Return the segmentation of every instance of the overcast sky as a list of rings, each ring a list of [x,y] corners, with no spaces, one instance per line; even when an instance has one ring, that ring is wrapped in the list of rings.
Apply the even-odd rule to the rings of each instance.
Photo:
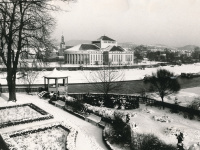
[[[200,0],[79,0],[74,4],[63,4],[62,2],[62,7],[69,11],[67,12],[60,12],[55,14],[57,21],[57,25],[53,37],[59,41],[62,34],[64,35],[65,41],[72,40],[95,40],[101,36],[105,35],[118,41],[119,42],[132,42],[136,44],[164,44],[170,46],[182,46],[190,44],[200,46]]]

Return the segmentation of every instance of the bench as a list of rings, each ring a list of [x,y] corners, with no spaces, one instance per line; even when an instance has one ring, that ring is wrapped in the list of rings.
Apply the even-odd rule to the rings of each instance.
[[[106,122],[101,120],[98,124],[100,127],[104,128],[106,126]]]
[[[94,114],[90,114],[89,116],[84,119],[89,122],[95,124],[93,125],[98,125],[101,121],[101,117],[98,116]]]
[[[54,101],[55,106],[62,108],[64,108],[65,104],[66,103],[60,100],[59,100],[55,102]]]
[[[48,91],[43,91],[37,94],[39,97],[40,98],[42,98],[47,92]]]

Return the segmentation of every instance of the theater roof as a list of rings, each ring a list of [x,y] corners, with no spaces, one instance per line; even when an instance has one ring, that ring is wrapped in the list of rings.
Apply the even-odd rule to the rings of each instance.
[[[124,49],[120,46],[109,46],[107,47],[103,50],[108,51],[117,51],[124,52],[126,50]]]
[[[87,50],[99,50],[100,49],[97,45],[93,44],[80,44],[78,45],[73,47],[66,50],[67,51],[77,51],[84,50],[82,51]]]
[[[98,41],[102,40],[109,41],[116,41],[112,39],[104,35],[105,36],[101,36],[101,37],[96,40]]]

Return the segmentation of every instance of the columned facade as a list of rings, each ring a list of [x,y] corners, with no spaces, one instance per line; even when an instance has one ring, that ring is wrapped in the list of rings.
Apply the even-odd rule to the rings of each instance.
[[[65,50],[64,54],[65,62],[66,64],[93,65],[109,65],[107,64],[114,65],[133,65],[134,63],[134,53],[135,52],[126,50],[119,46],[117,46],[117,42],[116,41],[105,36],[102,36],[101,38],[96,41],[92,42],[94,44],[81,44],[70,48]]]

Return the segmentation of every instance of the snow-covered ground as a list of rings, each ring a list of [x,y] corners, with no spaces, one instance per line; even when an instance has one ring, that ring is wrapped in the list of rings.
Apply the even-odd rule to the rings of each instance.
[[[199,73],[200,71],[200,63],[195,63],[197,64],[192,64],[177,66],[179,65],[171,66],[167,66],[151,68],[145,68],[145,70],[137,69],[125,69],[121,70],[123,71],[125,75],[124,80],[138,80],[143,79],[145,75],[151,75],[153,71],[154,73],[159,68],[164,68],[172,72],[174,72],[175,75],[179,75],[182,73]],[[77,70],[79,71],[68,71],[64,70],[66,71],[62,71],[62,73],[69,76],[69,83],[86,83],[88,82],[86,78],[86,76],[89,77],[92,71],[88,70],[83,71]],[[49,71],[40,71],[38,78],[36,79],[34,83],[37,84],[42,84],[44,83],[44,79],[43,76],[47,75],[51,72]],[[3,84],[7,84],[6,79],[6,73],[2,73],[1,71],[0,78],[0,83]],[[23,82],[19,79],[17,79],[17,84],[23,84]],[[50,65],[59,68],[59,66],[57,66],[54,64]]]
[[[195,98],[200,97],[200,90],[199,92],[200,87],[195,87],[191,88],[181,89],[178,93],[169,95],[164,97],[164,100],[165,102],[174,104],[175,102],[175,98],[179,104],[179,105],[187,107]],[[160,96],[154,93],[149,93],[148,96],[154,99],[161,101],[161,98],[159,97]]]
[[[17,93],[17,102],[8,102],[1,97],[0,98],[0,107],[11,105],[15,105],[27,103],[32,103],[49,113],[55,117],[52,119],[42,121],[38,121],[30,123],[22,124],[8,127],[0,129],[0,133],[6,133],[30,128],[47,124],[47,125],[50,123],[61,122],[63,121],[68,123],[72,126],[77,130],[78,130],[78,133],[76,141],[76,149],[79,150],[102,150],[106,149],[106,147],[102,139],[102,129],[75,116],[65,111],[64,110],[50,104],[49,104],[47,100],[41,99],[36,95],[29,95],[21,93]],[[8,93],[4,93],[7,97],[8,97]]]
[[[199,129],[200,122],[196,120],[185,119],[182,115],[171,113],[169,109],[165,109],[165,110],[154,107],[142,105],[141,104],[139,109],[134,110],[130,111],[137,114],[133,116],[135,117],[131,117],[131,122],[136,124],[138,128],[137,132],[141,133],[152,134],[156,135],[160,139],[166,143],[168,144],[172,144],[176,145],[177,143],[176,135],[174,134],[179,134],[181,131],[184,135],[184,139],[183,143],[187,148],[193,144],[197,144],[200,140],[200,127]],[[160,118],[164,118],[163,119],[167,121],[158,121],[161,120]]]
[[[176,114],[172,114],[169,109],[160,109],[156,107],[146,106],[143,104],[141,104],[139,109],[131,110],[126,110],[127,112],[131,111],[131,114],[136,114],[131,116],[130,121],[131,122],[136,124],[138,128],[137,127],[137,132],[142,133],[150,133],[155,135],[168,144],[172,144],[176,145],[177,141],[175,134],[178,133],[183,132],[184,136],[184,140],[183,142],[186,147],[188,147],[191,145],[200,141],[200,127],[199,129],[200,122],[196,120],[185,119],[182,115]],[[37,95],[33,95],[33,96],[21,93],[17,93],[17,97],[18,99],[17,103],[7,102],[0,97],[0,107],[3,106],[20,104],[25,103],[33,103],[48,112],[54,115],[54,119],[43,121],[35,122],[27,124],[14,126],[0,129],[0,132],[3,133],[15,131],[24,129],[36,126],[50,123],[58,121],[66,121],[70,122],[81,131],[78,135],[76,146],[77,146],[77,150],[81,150],[85,149],[89,150],[103,149],[107,149],[103,143],[102,138],[102,130],[99,128],[72,115],[59,108],[49,104],[46,100],[39,99]],[[168,122],[159,121],[158,122],[158,118],[164,118]]]

